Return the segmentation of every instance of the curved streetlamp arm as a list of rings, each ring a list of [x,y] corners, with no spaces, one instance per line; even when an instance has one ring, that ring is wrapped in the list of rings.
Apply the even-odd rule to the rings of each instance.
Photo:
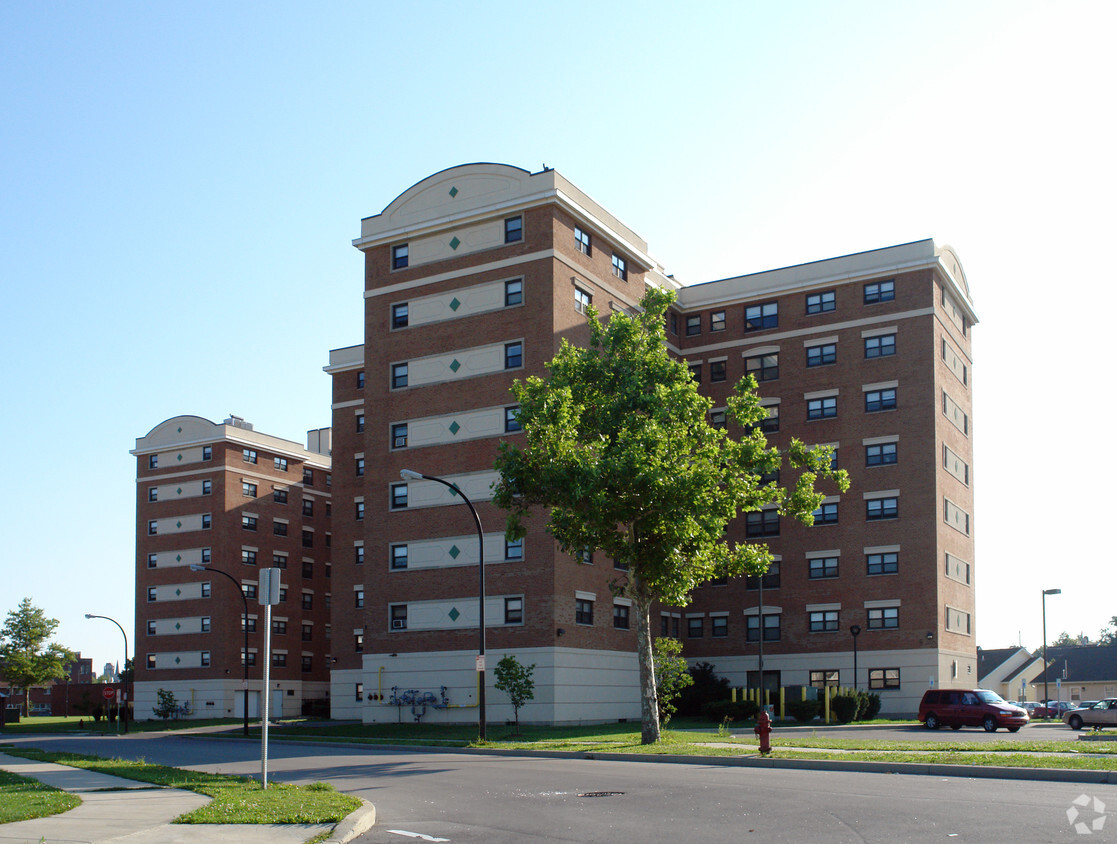
[[[249,733],[249,718],[248,661],[248,601],[241,584],[237,579],[226,571],[201,564],[191,564],[190,568],[194,571],[207,571],[223,575],[234,584],[243,602],[244,612],[242,624],[244,639],[244,648],[242,656],[243,678],[243,734],[247,737]],[[263,692],[267,694],[267,688]]]
[[[110,621],[120,629],[124,640],[124,653],[125,659],[123,671],[128,671],[128,639],[127,634],[122,625],[113,618],[106,616],[89,613],[85,613],[85,618],[90,619],[96,618]],[[131,696],[128,693],[127,683],[122,683],[125,687],[125,694],[126,698],[124,710],[122,718],[124,725],[124,732],[128,733],[128,720],[127,716],[129,700]],[[134,677],[134,664],[133,667],[133,673],[130,677]]]

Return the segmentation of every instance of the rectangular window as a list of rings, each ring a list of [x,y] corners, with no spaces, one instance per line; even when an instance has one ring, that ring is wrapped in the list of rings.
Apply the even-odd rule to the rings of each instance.
[[[894,629],[898,628],[898,607],[878,607],[867,609],[868,629]]]
[[[864,338],[864,357],[868,359],[894,355],[896,351],[896,334],[888,334]]]
[[[355,477],[363,477],[365,472],[365,460],[362,456],[354,459],[354,467]],[[396,445],[397,435],[397,426],[393,426],[392,436],[393,444],[393,448],[406,446],[406,439],[407,435],[406,428],[406,423],[402,427],[402,437],[398,438],[402,440],[402,445]]]
[[[728,636],[728,616],[711,616],[711,636],[714,638],[724,638]]]
[[[870,390],[865,392],[865,412],[870,413],[896,409],[897,405],[897,392],[896,388],[887,388],[878,390]]]
[[[519,597],[504,598],[504,624],[523,624],[523,599]]]
[[[778,327],[778,303],[774,302],[760,304],[746,307],[745,312],[745,332],[763,330]]]
[[[201,585],[201,598],[211,598],[211,582],[203,582]]]
[[[153,486],[148,489],[148,502],[156,502],[158,499],[158,488]]]
[[[272,626],[273,633],[277,635],[286,635],[287,629],[287,624],[286,620],[280,620],[273,619]]]
[[[712,383],[721,382],[725,382],[727,375],[727,361],[722,360],[720,361],[712,361],[710,364],[710,379]]]
[[[301,628],[301,641],[305,642],[309,642],[313,640],[313,626],[309,624],[303,624]]]
[[[505,344],[505,369],[521,368],[522,364],[522,343],[517,342]]]
[[[314,486],[314,477],[313,470],[308,467],[303,467],[303,477],[302,481],[305,486]]]
[[[364,693],[363,684],[359,682],[355,684],[355,700],[358,702],[362,702]],[[361,650],[363,650],[363,634],[362,637],[362,643]]]
[[[704,618],[700,617],[687,617],[687,638],[702,638],[704,634]]]
[[[148,469],[154,469],[158,468],[158,454],[154,454],[149,456],[148,461]]]
[[[201,651],[200,656],[200,663],[201,667],[209,667],[211,663],[211,655],[210,651]]]
[[[365,416],[363,413],[355,414],[355,433],[363,433],[365,429]]]
[[[305,517],[313,517],[314,513],[314,503],[313,499],[302,499],[302,515]]]
[[[751,591],[757,591],[762,582],[764,590],[781,588],[781,581],[780,560],[772,560],[768,569],[761,577],[751,576],[746,576],[746,590]]]
[[[407,629],[407,604],[396,604],[389,606],[390,620],[390,630],[403,630]]]
[[[630,629],[630,607],[625,604],[615,603],[613,607],[613,625],[615,629],[627,630]]]
[[[585,314],[588,308],[592,303],[592,295],[580,288],[575,287],[574,291],[575,309],[578,313]]]
[[[365,602],[365,594],[363,589],[354,589],[354,607],[358,609],[364,608]]]
[[[746,357],[746,374],[751,375],[759,382],[775,380],[779,378],[779,356],[777,352],[758,356]]]
[[[246,515],[242,515],[242,528],[246,530],[253,531],[257,530],[258,521],[257,517]]]
[[[314,532],[311,530],[303,529],[301,535],[301,547],[306,548],[312,548],[314,544]]]
[[[147,594],[147,598],[148,602],[153,602],[157,601],[157,591],[156,587],[148,587]]]
[[[356,633],[354,636],[354,652],[361,653],[364,649],[364,633]],[[359,690],[357,699],[360,700],[360,692]]]
[[[395,329],[407,327],[409,323],[409,305],[407,302],[393,304],[391,310],[391,327]]]
[[[523,238],[523,222],[521,216],[515,216],[504,220],[504,229],[505,243],[512,243],[521,241]]]
[[[710,314],[710,332],[717,332],[724,331],[726,327],[726,312],[722,310],[720,311],[715,311]]]
[[[834,311],[836,306],[836,296],[835,291],[832,290],[814,294],[808,294],[806,297],[806,314],[817,314],[827,312]]]
[[[505,561],[518,561],[523,559],[524,550],[523,549],[523,537],[512,540],[505,538]]]
[[[287,663],[287,654],[284,652],[276,652],[272,654],[272,667],[286,667]]]
[[[258,456],[256,451],[251,449],[243,449],[243,459],[245,463],[258,464]]]
[[[288,536],[288,524],[285,522],[273,521],[273,535],[278,536]]]
[[[834,632],[838,630],[838,611],[834,610],[827,610],[825,611],[813,611],[809,612],[809,628],[810,632]]]
[[[505,300],[504,298],[505,307],[510,307],[522,304],[523,300],[523,283],[522,279],[509,280],[505,282]]]
[[[362,565],[365,560],[365,550],[363,545],[354,545],[354,565]]]
[[[408,544],[394,544],[390,546],[390,569],[406,569],[408,566]],[[361,548],[362,554],[362,562],[363,560],[363,548]]]
[[[765,433],[774,433],[779,431],[779,404],[765,405],[764,408],[767,412],[767,416],[760,421],[760,430]]]
[[[701,384],[702,380],[702,363],[696,363],[694,364],[689,364],[688,369],[691,376],[695,383]]]
[[[865,284],[863,289],[864,295],[864,304],[873,304],[893,300],[895,297],[895,289],[894,280],[889,280],[885,281]]]
[[[273,567],[284,570],[287,568],[288,560],[287,554],[276,552],[273,555],[273,561],[272,563]]]
[[[574,235],[578,251],[588,256],[592,254],[591,234],[576,226],[574,230]]]
[[[834,364],[836,361],[836,344],[831,343],[808,347],[806,350],[806,361],[808,367],[814,367]]]
[[[408,267],[409,254],[408,243],[397,245],[392,247],[392,269],[401,269]]]
[[[866,520],[879,520],[894,519],[898,517],[898,498],[894,497],[881,497],[866,500]]]
[[[811,399],[807,401],[807,419],[812,420],[836,417],[837,413],[837,396],[829,396],[821,398]]]
[[[866,446],[866,466],[872,467],[873,466],[892,465],[897,463],[897,442],[876,444]]]
[[[202,445],[202,460],[213,460],[213,445]]]
[[[815,525],[830,524],[838,524],[838,502],[824,502],[813,513]]]
[[[147,532],[149,536],[158,535],[158,520],[149,520]]]
[[[398,449],[407,447],[408,433],[408,423],[396,423],[391,426],[391,449]],[[358,468],[357,475],[362,476],[364,472],[364,458],[357,458],[357,465]]]
[[[356,373],[356,385],[357,389],[363,389],[365,385],[365,374],[364,370],[361,370]]]
[[[258,589],[257,584],[251,583],[242,583],[242,591],[245,597],[249,600],[256,600],[258,597]]]
[[[612,269],[613,275],[623,280],[627,280],[627,264],[625,259],[613,252],[612,259]]]
[[[522,429],[518,417],[519,406],[505,407],[505,422],[504,429],[506,433],[518,432]]]
[[[284,457],[274,457],[274,467],[277,471],[288,472],[288,459]]]
[[[763,619],[763,641],[780,641],[780,614],[764,614]],[[756,614],[746,616],[746,642],[759,642],[761,637],[761,618]]]
[[[202,481],[202,495],[210,495],[212,492],[212,481],[207,479]]]
[[[207,513],[202,515],[201,519],[201,523],[202,529],[210,529],[212,525],[212,515]]]
[[[275,489],[273,492],[273,500],[275,503],[284,504],[288,503],[288,491],[283,489]]]
[[[248,549],[242,549],[242,564],[253,565],[257,565],[257,551]]]
[[[586,599],[576,599],[575,604],[575,620],[577,624],[589,625],[593,625],[593,609],[594,601]]]
[[[147,654],[147,667],[150,671],[156,669],[156,658],[155,654]]]
[[[678,315],[675,311],[671,311],[669,317],[669,327],[670,333],[677,335],[678,333]]]
[[[723,430],[727,428],[727,415],[725,410],[712,410],[710,413],[710,425],[714,428]]]
[[[363,501],[355,501],[355,520],[363,520],[365,513],[365,505]]]
[[[149,620],[147,624],[147,635],[157,635],[157,624],[155,620]]]
[[[391,365],[391,382],[393,390],[408,386],[408,365],[406,362]]]
[[[402,509],[408,507],[408,485],[405,483],[397,483],[390,486],[390,505],[391,509]]]
[[[758,538],[779,536],[779,512],[774,509],[764,510],[746,513],[746,538]]]
[[[152,553],[147,555],[147,568],[157,568],[157,554]]]
[[[201,562],[204,564],[209,564],[211,561],[211,548],[203,548],[201,551]]]
[[[839,577],[839,558],[835,556],[822,557],[810,558],[808,561],[809,579],[826,579]]]
[[[882,668],[880,669],[870,669],[868,673],[870,689],[898,689],[901,687],[900,678],[900,668]]]
[[[840,684],[840,675],[839,670],[825,669],[827,670],[811,670],[809,673],[809,683],[812,687],[821,689],[827,687],[838,687]]]
[[[242,622],[241,627],[242,632],[254,633],[257,629],[257,623],[258,619],[255,617],[250,617],[246,618],[242,614],[241,619]]]
[[[688,316],[686,319],[686,336],[691,337],[702,333],[702,314],[696,314],[693,316]]]
[[[305,610],[313,610],[313,593],[309,592],[303,592],[301,595],[301,607]]]
[[[301,576],[305,579],[313,579],[313,561],[307,560],[303,560],[301,564]]]

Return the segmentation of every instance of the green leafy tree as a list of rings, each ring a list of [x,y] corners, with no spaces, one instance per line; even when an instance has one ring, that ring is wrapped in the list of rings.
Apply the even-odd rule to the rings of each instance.
[[[29,714],[29,690],[35,685],[43,685],[66,676],[68,664],[76,658],[75,653],[56,643],[49,641],[59,623],[57,619],[48,618],[42,609],[32,605],[30,598],[24,598],[15,610],[9,611],[6,621],[0,632],[0,671],[12,688],[24,692],[24,714]]]
[[[518,716],[520,708],[534,698],[534,689],[533,672],[535,667],[534,663],[529,666],[522,665],[515,656],[506,654],[498,663],[495,669],[496,681],[494,685],[496,689],[508,695],[514,708],[515,728],[517,735],[519,734],[519,723]]]
[[[171,691],[160,688],[156,690],[157,704],[153,709],[153,713],[162,720],[166,720],[176,713],[178,707],[175,695]]]
[[[628,574],[614,589],[632,600],[636,618],[643,744],[653,743],[661,737],[649,610],[655,601],[674,607],[688,604],[692,589],[716,577],[763,574],[771,560],[764,544],[727,542],[726,527],[740,514],[775,504],[781,514],[811,524],[824,496],[813,489],[817,477],[832,478],[841,490],[849,487],[845,473],[830,470],[831,450],[792,441],[786,456],[798,475],[789,489],[762,478],[780,467],[784,455],[768,445],[758,424],[765,416],[751,375],[738,385],[728,400],[728,413],[745,430],[738,439],[709,424],[710,400],[700,395],[684,363],[671,358],[665,346],[664,317],[675,294],[652,288],[645,294],[639,314],[616,312],[602,325],[594,308],[587,309],[591,346],[577,348],[564,340],[544,379],[534,376],[513,385],[525,447],[503,442],[495,465],[501,474],[493,501],[509,511],[507,535],[520,538],[527,532],[524,522],[535,508],[548,508],[548,528],[566,554],[601,549]]]
[[[686,660],[681,655],[682,643],[673,637],[659,637],[654,640],[654,659],[659,719],[661,726],[665,727],[677,708],[677,699],[685,688],[693,684],[694,680],[689,672]]]
[[[1113,645],[1117,645],[1117,616],[1110,618],[1109,626],[1099,631],[1098,644],[1104,646]]]

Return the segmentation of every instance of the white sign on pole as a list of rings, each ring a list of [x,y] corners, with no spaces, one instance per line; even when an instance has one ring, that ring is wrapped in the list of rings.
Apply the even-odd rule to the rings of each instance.
[[[258,592],[259,603],[265,607],[264,633],[264,677],[262,693],[261,758],[261,782],[263,790],[267,788],[267,765],[271,691],[270,686],[270,649],[272,629],[271,616],[271,607],[279,602],[281,583],[281,570],[275,567],[260,570],[260,584]]]
[[[258,601],[261,606],[273,606],[279,603],[281,584],[281,572],[279,568],[272,567],[259,570],[260,580],[258,592]]]

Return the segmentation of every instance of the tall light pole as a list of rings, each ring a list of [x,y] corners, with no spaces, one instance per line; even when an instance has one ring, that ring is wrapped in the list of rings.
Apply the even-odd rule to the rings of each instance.
[[[1056,595],[1061,594],[1061,589],[1046,589],[1042,591],[1043,627],[1043,646],[1042,650],[1043,654],[1044,670],[1044,698],[1043,702],[1045,714],[1045,719],[1051,716],[1047,709],[1049,700],[1048,679],[1047,643],[1046,630],[1046,597],[1049,595]]]
[[[400,469],[400,477],[407,480],[426,480],[442,484],[461,497],[473,516],[478,536],[479,564],[479,646],[477,662],[478,684],[478,699],[479,713],[478,718],[479,740],[486,741],[485,657],[485,592],[484,537],[481,522],[472,502],[457,486],[439,477],[426,475],[409,469]]]
[[[858,637],[861,632],[860,625],[852,625],[849,630],[853,640],[853,683],[855,691],[858,687]]]
[[[236,586],[237,592],[243,601],[244,609],[242,624],[244,635],[244,641],[242,661],[243,673],[243,734],[247,737],[249,733],[249,695],[248,672],[248,602],[240,582],[234,577],[225,571],[200,564],[190,564],[191,571],[207,571],[220,574],[229,579]],[[267,694],[269,690],[265,687],[262,693]]]
[[[124,639],[124,644],[125,670],[127,670],[128,656],[128,642],[127,635],[123,627],[114,619],[110,617],[88,613],[86,613],[84,618],[89,619],[100,618],[98,619],[108,620],[117,626],[120,630]],[[131,695],[128,683],[123,683],[124,689],[124,713],[123,718],[124,728],[124,732],[128,733],[128,706],[130,702]],[[68,684],[67,686],[67,709],[68,707]]]

